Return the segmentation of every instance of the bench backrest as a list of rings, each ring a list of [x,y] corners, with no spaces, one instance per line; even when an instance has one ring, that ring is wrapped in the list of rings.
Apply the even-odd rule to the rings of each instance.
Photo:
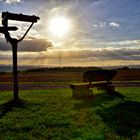
[[[110,82],[114,77],[117,73],[117,70],[88,70],[90,71],[86,71],[83,75],[83,82],[88,82],[101,81],[105,81]]]

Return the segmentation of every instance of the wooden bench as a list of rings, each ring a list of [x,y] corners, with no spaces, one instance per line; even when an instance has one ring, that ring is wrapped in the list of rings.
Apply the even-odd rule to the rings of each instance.
[[[70,86],[72,90],[72,96],[75,98],[84,97],[88,97],[93,96],[93,90],[91,88],[97,87],[95,88],[105,90],[108,92],[111,91],[115,91],[115,87],[113,86],[111,81],[117,73],[117,70],[106,70],[100,69],[102,70],[92,70],[86,71],[83,75],[83,79],[82,83],[72,84]]]

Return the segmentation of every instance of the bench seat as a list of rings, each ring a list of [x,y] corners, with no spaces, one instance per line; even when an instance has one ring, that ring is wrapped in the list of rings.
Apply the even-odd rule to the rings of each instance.
[[[71,89],[80,89],[87,88],[87,89],[96,87],[100,87],[107,86],[108,84],[108,86],[112,84],[111,82],[107,83],[106,81],[99,81],[97,82],[88,83],[86,82],[87,83],[82,83],[70,84]]]

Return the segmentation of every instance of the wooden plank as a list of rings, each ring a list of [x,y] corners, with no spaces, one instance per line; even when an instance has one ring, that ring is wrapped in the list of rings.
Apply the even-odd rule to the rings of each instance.
[[[112,82],[107,83],[106,81],[102,81],[98,82],[86,83],[70,84],[72,85],[70,85],[71,89],[88,89],[94,87],[103,87],[109,85],[113,84],[112,83]]]

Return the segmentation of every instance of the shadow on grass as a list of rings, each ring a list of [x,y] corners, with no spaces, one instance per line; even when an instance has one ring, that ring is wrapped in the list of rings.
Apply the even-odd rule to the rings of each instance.
[[[25,101],[21,100],[20,100],[16,103],[15,104],[14,100],[11,100],[7,102],[0,105],[0,118],[1,118],[7,114],[7,113],[12,111],[14,107],[15,108],[17,107],[24,108],[26,107]]]
[[[98,95],[91,97],[93,98],[82,98],[78,99],[80,102],[76,104],[75,104],[74,108],[75,110],[79,110],[83,108],[91,108],[95,109],[95,113],[100,117],[105,124],[111,128],[111,130],[117,134],[126,138],[131,138],[137,136],[140,129],[140,102],[126,100],[124,96],[118,92],[113,92],[111,93],[107,92],[102,94],[96,94]]]
[[[88,108],[98,106],[102,106],[103,103],[115,100],[117,98],[118,98],[122,100],[126,97],[124,96],[118,92],[104,92],[103,94],[99,94],[91,96],[85,97],[85,96],[81,98],[76,98],[82,102],[75,104],[74,109],[78,110],[79,109],[84,108]]]
[[[108,126],[120,135],[126,137],[130,138],[131,137],[135,136],[140,128],[140,113],[139,109],[140,107],[140,103],[135,101],[125,101],[115,106],[108,108],[104,108],[103,110],[97,111],[97,113]]]

